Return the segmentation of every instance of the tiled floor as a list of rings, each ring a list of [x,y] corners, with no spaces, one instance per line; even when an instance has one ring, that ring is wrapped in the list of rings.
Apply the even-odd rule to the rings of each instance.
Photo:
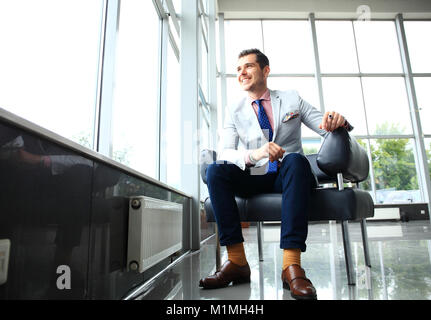
[[[423,221],[397,222],[368,222],[368,232],[370,252],[371,268],[365,267],[362,241],[359,223],[350,223],[349,227],[355,272],[356,286],[348,285],[346,271],[341,231],[341,225],[334,222],[310,225],[306,252],[302,254],[302,265],[309,279],[313,282],[320,300],[352,300],[356,299],[391,300],[431,300],[431,226],[429,220]],[[199,278],[215,272],[215,241],[214,236],[205,242],[200,250],[190,254],[166,271],[139,294],[136,299],[156,299],[193,300],[208,299],[217,300],[221,299],[242,300],[291,300],[290,292],[282,288],[281,275],[282,251],[278,244],[280,225],[265,225],[263,229],[263,239],[264,261],[259,263],[258,254],[256,228],[252,227],[243,230],[247,258],[252,270],[251,283],[212,290],[204,290],[198,287]],[[222,246],[222,262],[226,260],[226,251]]]

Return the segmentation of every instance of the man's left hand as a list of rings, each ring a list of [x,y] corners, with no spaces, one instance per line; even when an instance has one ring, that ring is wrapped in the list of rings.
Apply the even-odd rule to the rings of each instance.
[[[322,122],[319,126],[319,128],[327,131],[332,131],[344,125],[346,120],[345,119],[342,115],[336,112],[332,111],[326,111],[324,115],[322,121]]]

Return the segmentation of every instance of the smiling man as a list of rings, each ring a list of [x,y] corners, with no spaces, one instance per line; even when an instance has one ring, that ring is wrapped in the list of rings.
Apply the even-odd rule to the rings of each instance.
[[[267,89],[267,80],[270,70],[268,58],[257,49],[249,49],[241,52],[238,57],[237,78],[240,86],[248,95],[227,109],[222,139],[222,148],[217,161],[209,166],[206,173],[208,189],[220,236],[220,244],[227,247],[228,259],[216,273],[200,280],[200,286],[207,289],[225,287],[232,283],[250,282],[250,270],[245,254],[239,215],[235,196],[248,197],[256,194],[273,192],[282,193],[282,212],[280,246],[283,251],[283,260],[282,275],[283,287],[291,291],[291,295],[296,299],[317,299],[316,290],[301,267],[301,253],[306,251],[306,241],[308,229],[308,205],[312,188],[316,182],[309,163],[303,153],[301,141],[301,122],[322,136],[344,125],[350,132],[352,128],[341,114],[331,111],[323,114],[300,97],[297,91],[276,91]]]

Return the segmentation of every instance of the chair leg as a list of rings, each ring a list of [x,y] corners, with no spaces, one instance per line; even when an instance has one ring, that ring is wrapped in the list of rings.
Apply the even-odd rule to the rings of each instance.
[[[368,237],[367,232],[366,219],[364,218],[365,219],[361,219],[360,224],[361,222],[361,229],[362,239],[364,251],[365,262],[366,266],[371,267],[370,257],[369,256],[369,252]]]
[[[216,223],[215,225],[216,243],[216,271],[219,271],[221,266],[221,252],[219,238],[219,233],[218,228]]]
[[[257,222],[257,229],[258,243],[258,247],[259,261],[263,261],[263,255],[262,238],[262,222]]]
[[[346,267],[348,282],[349,285],[355,285],[355,278],[353,272],[353,266],[351,252],[350,240],[348,228],[348,221],[346,220],[347,221],[342,221],[342,231],[343,239],[344,251],[345,255]]]

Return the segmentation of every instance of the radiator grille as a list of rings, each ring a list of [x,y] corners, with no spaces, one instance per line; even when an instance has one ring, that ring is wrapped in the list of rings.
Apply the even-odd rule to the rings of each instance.
[[[128,245],[128,256],[127,261],[129,270],[136,270],[142,272],[182,248],[182,218],[183,214],[182,204],[142,196],[131,198],[129,202],[129,222]]]

